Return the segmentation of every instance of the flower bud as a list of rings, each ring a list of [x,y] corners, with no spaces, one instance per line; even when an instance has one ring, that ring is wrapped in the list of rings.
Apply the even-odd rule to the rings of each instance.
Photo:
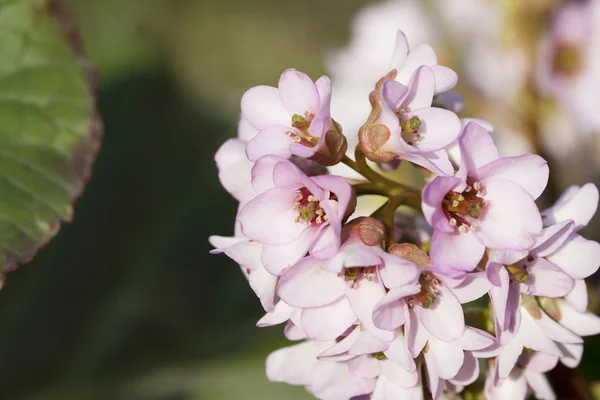
[[[381,90],[384,82],[388,80],[392,80],[396,77],[397,71],[393,70],[378,81],[376,85],[375,90],[370,93],[369,98],[372,108],[371,112],[365,124],[360,129],[358,134],[359,138],[359,145],[362,151],[368,159],[375,162],[386,163],[398,158],[398,155],[390,152],[380,150],[388,141],[391,135],[389,128],[383,124],[378,123],[383,109],[381,98]]]
[[[431,261],[427,253],[417,246],[411,243],[402,243],[398,244],[395,244],[390,247],[388,251],[390,253],[412,262],[416,264],[424,267],[431,268],[432,266]]]
[[[340,162],[347,150],[348,145],[346,137],[341,132],[341,128],[338,124],[334,122],[335,129],[328,130],[323,137],[324,145],[320,147],[319,151],[313,155],[310,159],[324,166],[331,166]]]
[[[379,246],[383,247],[385,243],[385,228],[382,222],[376,219],[368,217],[360,217],[353,220],[343,227],[342,232],[342,240],[345,242],[352,238],[360,239],[366,246]]]

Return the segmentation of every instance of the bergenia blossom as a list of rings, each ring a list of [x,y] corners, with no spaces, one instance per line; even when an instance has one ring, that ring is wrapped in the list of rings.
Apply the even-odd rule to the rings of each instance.
[[[244,94],[237,138],[226,141],[215,156],[222,185],[239,203],[232,236],[210,236],[213,253],[224,253],[239,265],[265,310],[258,327],[282,325],[285,338],[302,343],[274,351],[266,360],[267,377],[272,381],[304,386],[316,398],[327,400],[367,400],[487,398],[525,400],[531,393],[542,399],[556,399],[547,373],[559,363],[571,369],[580,364],[584,349],[582,337],[600,333],[600,318],[589,310],[585,279],[600,267],[600,245],[579,235],[595,213],[600,195],[593,184],[568,188],[552,207],[540,212],[536,203],[549,181],[549,168],[545,159],[533,154],[501,158],[492,137],[493,127],[481,119],[461,118],[456,114],[463,107],[456,94],[447,92],[457,84],[457,74],[440,64],[432,48],[424,44],[411,49],[401,31],[390,54],[378,54],[377,60],[391,60],[390,68],[369,79],[371,92],[362,99],[372,109],[360,128],[345,133],[330,112],[331,88],[327,76],[314,81],[292,68],[283,72],[278,87],[256,86]],[[365,215],[351,217],[358,196],[377,196],[383,199]],[[379,70],[378,66],[343,69],[345,74]],[[359,144],[345,155],[347,142]],[[423,187],[413,187],[422,173]],[[401,175],[394,172],[399,165],[406,169]],[[374,48],[383,53],[388,45]],[[402,181],[410,174],[412,183]]]
[[[542,221],[535,200],[545,188],[548,178],[547,162],[535,154],[515,157],[500,157],[489,133],[478,124],[470,123],[465,129],[459,141],[461,153],[460,168],[455,177],[441,176],[436,178],[423,189],[423,213],[434,230],[432,241],[431,256],[433,264],[448,274],[455,275],[473,270],[481,259],[486,248],[522,251],[532,248],[542,229]]]

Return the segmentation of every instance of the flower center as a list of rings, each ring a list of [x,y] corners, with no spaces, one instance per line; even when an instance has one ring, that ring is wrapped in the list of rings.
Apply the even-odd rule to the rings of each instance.
[[[320,224],[329,220],[319,201],[307,188],[304,187],[297,191],[296,202],[293,207],[293,209],[299,212],[295,219],[295,222],[304,222],[308,227],[313,223]]]
[[[405,106],[401,106],[399,109],[394,110],[394,112],[400,120],[401,134],[402,137],[407,144],[412,145],[416,142],[421,139],[421,135],[418,132],[421,126],[421,122],[419,118],[413,115],[411,118],[404,120],[405,115],[408,113],[409,109]]]
[[[582,64],[581,52],[577,45],[566,43],[560,43],[555,48],[552,63],[553,61],[553,68],[554,72],[570,75],[577,73],[580,69]]]
[[[479,219],[486,205],[486,201],[482,197],[485,193],[480,183],[472,181],[469,177],[467,180],[467,186],[462,193],[452,191],[448,192],[442,201],[442,209],[450,225],[458,228],[460,232],[465,233],[469,229],[475,230],[475,225],[472,219]]]
[[[343,279],[350,282],[350,288],[354,289],[358,286],[358,281],[362,278],[366,279],[369,281],[373,280],[375,273],[375,267],[351,267],[345,269],[343,275]]]
[[[525,283],[528,279],[529,275],[527,271],[528,267],[528,263],[532,263],[535,261],[535,257],[529,254],[527,257],[520,261],[515,264],[505,266],[508,273],[511,278],[520,283]]]
[[[426,309],[430,308],[436,298],[440,293],[439,287],[441,286],[441,282],[430,272],[425,272],[420,275],[419,282],[421,286],[421,291],[415,295],[407,299],[407,303],[410,309],[413,309],[416,304]]]
[[[371,356],[376,359],[381,361],[387,359],[387,358],[383,352],[379,352],[375,353],[372,353]]]
[[[309,147],[313,147],[317,145],[318,141],[318,138],[311,135],[308,131],[312,122],[314,118],[314,114],[307,112],[305,112],[304,116],[295,113],[292,117],[291,124],[297,131],[287,131],[285,134],[290,137],[293,142],[302,144]]]

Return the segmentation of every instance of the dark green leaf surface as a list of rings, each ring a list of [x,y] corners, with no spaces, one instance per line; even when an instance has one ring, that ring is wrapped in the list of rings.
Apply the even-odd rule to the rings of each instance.
[[[57,231],[61,221],[69,221],[72,216],[72,202],[80,193],[89,173],[89,168],[96,154],[101,130],[95,114],[93,101],[88,84],[90,72],[82,55],[74,28],[63,15],[59,2],[42,0],[0,0],[0,269],[5,272],[28,260],[40,246],[47,242]]]

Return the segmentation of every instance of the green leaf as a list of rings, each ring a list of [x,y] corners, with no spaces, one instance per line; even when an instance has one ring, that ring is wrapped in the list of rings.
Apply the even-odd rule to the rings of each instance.
[[[29,260],[38,249],[56,234],[62,221],[70,221],[73,214],[72,204],[81,192],[90,174],[90,168],[96,155],[102,130],[95,110],[94,97],[89,84],[93,73],[82,53],[76,30],[66,17],[58,1],[38,0],[0,0],[0,270],[2,274]]]

